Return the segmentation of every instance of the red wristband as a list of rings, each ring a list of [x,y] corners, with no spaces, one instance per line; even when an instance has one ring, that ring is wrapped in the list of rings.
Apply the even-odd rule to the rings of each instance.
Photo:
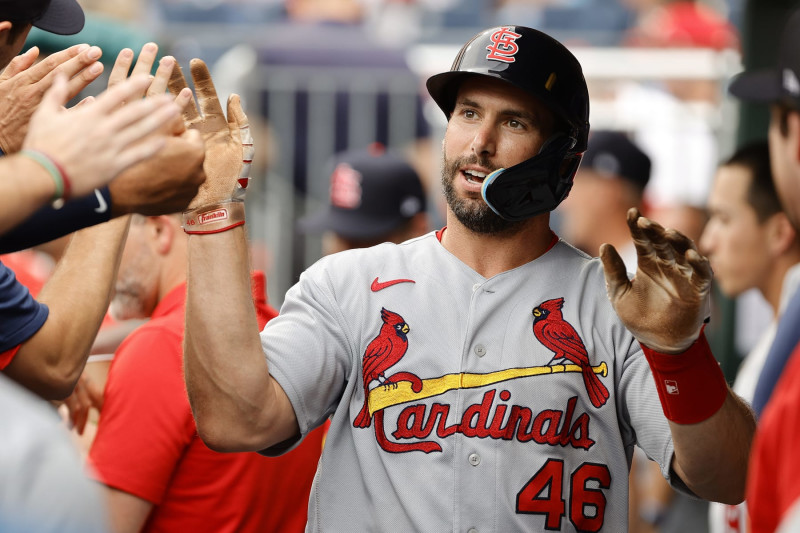
[[[68,201],[71,197],[71,181],[63,166],[57,161],[51,157],[49,155],[45,154],[50,160],[60,173],[62,178],[63,184],[63,195],[62,197],[64,201]]]
[[[700,337],[683,353],[674,355],[658,353],[642,344],[642,348],[651,369],[664,413],[668,420],[681,424],[692,424],[701,422],[709,418],[721,408],[728,394],[727,383],[719,365],[712,353],[704,334],[701,332]]]
[[[182,226],[186,234],[210,234],[223,232],[242,225],[245,223],[245,215],[244,204],[242,201],[232,200],[229,201],[205,205],[183,213],[183,222]]]

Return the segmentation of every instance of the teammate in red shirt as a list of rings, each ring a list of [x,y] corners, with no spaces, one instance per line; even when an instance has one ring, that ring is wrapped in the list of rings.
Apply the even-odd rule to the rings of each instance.
[[[198,436],[183,382],[182,353],[185,288],[186,238],[175,216],[145,218],[137,215],[133,222],[123,256],[112,309],[119,318],[151,316],[150,321],[131,334],[118,349],[110,369],[98,431],[88,458],[98,480],[106,485],[115,531],[162,531],[225,532],[302,531],[305,526],[309,492],[321,450],[321,432],[304,441],[301,446],[276,460],[253,453],[220,453],[209,450]],[[257,272],[253,277],[253,294],[260,328],[278,313],[266,303],[264,275]]]

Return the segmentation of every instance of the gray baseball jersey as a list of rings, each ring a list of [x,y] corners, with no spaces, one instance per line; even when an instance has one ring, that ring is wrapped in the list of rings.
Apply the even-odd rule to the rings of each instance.
[[[607,298],[601,264],[560,240],[537,260],[486,280],[444,249],[434,232],[400,245],[390,244],[328,256],[307,270],[287,295],[279,316],[261,333],[271,373],[289,395],[303,435],[331,417],[331,425],[310,500],[308,531],[418,531],[422,532],[621,531],[627,530],[629,461],[637,443],[668,477],[673,446],[648,365],[637,342],[621,323]]]

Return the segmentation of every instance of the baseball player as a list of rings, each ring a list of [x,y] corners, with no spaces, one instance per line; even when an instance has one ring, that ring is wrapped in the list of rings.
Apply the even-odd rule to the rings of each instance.
[[[206,162],[207,181],[184,218],[190,236],[184,375],[200,436],[212,449],[282,453],[331,416],[331,425],[310,501],[307,531],[625,531],[627,526],[628,468],[634,443],[642,447],[676,489],[724,502],[741,502],[754,421],[748,407],[730,392],[702,332],[712,271],[689,240],[630,211],[628,218],[639,256],[636,277],[630,281],[615,249],[605,245],[598,261],[558,239],[548,226],[549,213],[568,193],[588,136],[588,91],[578,62],[564,46],[541,32],[520,26],[502,26],[483,31],[463,46],[450,71],[429,78],[428,91],[447,116],[442,181],[448,205],[447,227],[399,245],[389,243],[325,257],[308,269],[288,292],[279,316],[259,334],[249,295],[244,210],[230,199],[244,165],[233,163],[247,123],[236,96],[228,101],[228,125],[202,61],[194,60],[192,72],[205,115],[187,117],[189,124],[218,142],[227,131],[231,157]]]

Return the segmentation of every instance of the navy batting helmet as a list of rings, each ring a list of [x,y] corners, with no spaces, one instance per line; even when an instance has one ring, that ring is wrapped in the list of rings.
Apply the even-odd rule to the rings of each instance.
[[[589,100],[587,87],[580,64],[571,52],[555,39],[539,31],[521,26],[502,26],[485,30],[474,37],[462,47],[449,71],[432,76],[427,81],[428,91],[449,119],[454,108],[457,92],[465,79],[476,76],[490,77],[516,86],[543,102],[564,125],[545,142],[537,155],[508,169],[500,169],[490,174],[484,181],[482,193],[487,204],[500,216],[508,220],[521,220],[555,209],[567,195],[587,144],[589,129]]]

